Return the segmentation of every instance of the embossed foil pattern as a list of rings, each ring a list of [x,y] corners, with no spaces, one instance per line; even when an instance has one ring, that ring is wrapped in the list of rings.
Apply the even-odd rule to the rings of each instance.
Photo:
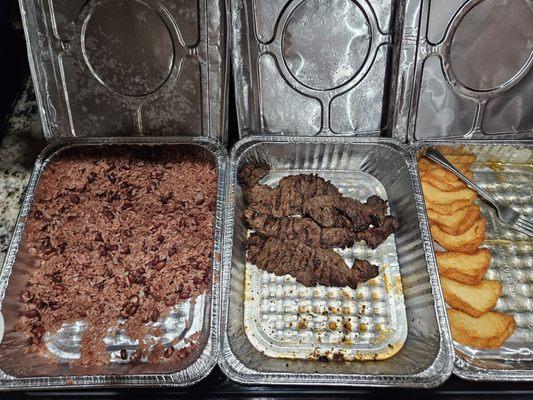
[[[233,31],[233,57],[239,118],[240,134],[263,133],[307,135],[355,134],[377,132],[384,129],[388,66],[390,59],[392,40],[393,0],[368,1],[336,0],[327,1],[315,0],[232,0]]]
[[[45,0],[21,2],[30,56],[30,61],[46,138],[72,136],[124,136],[143,135],[152,136],[199,135],[215,137],[222,141],[226,139],[225,113],[226,83],[226,13],[224,0]]]
[[[396,105],[393,135],[402,139],[425,140],[445,137],[490,139],[495,137],[524,138],[533,137],[533,109],[531,95],[533,91],[533,2],[529,0],[461,0],[446,1],[408,0],[405,8],[397,82],[397,95],[394,101]]]

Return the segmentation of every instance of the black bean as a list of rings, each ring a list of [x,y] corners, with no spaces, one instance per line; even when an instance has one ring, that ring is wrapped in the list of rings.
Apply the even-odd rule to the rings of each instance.
[[[130,316],[134,315],[137,311],[138,307],[137,306],[129,305],[126,308],[126,313]]]
[[[28,318],[34,318],[39,316],[39,311],[36,309],[32,309],[34,310],[29,310],[23,313],[24,316]]]
[[[160,261],[154,266],[156,270],[160,271],[166,267],[166,261],[162,260],[163,261]]]
[[[100,257],[104,257],[104,256],[108,255],[108,251],[104,245],[102,245],[99,250],[99,253]]]
[[[104,241],[102,234],[99,232],[98,231],[95,235],[95,241],[102,242]]]
[[[134,296],[131,296],[129,300],[131,305],[136,306],[139,304],[139,297],[136,295],[132,295]]]
[[[205,201],[205,199],[204,195],[200,192],[198,192],[195,196],[195,204],[198,206],[202,205]]]
[[[155,266],[160,260],[158,255],[156,255],[153,259],[149,261],[146,265],[151,266]]]
[[[122,360],[126,360],[128,358],[128,354],[126,350],[125,349],[121,349],[120,352],[120,356]]]
[[[168,192],[168,193],[164,195],[161,197],[161,201],[163,204],[167,204],[173,197],[174,196],[173,192]]]
[[[87,181],[90,183],[94,182],[96,178],[96,176],[97,176],[95,172],[91,172],[87,177]]]
[[[164,358],[170,358],[174,354],[175,350],[173,346],[171,346],[167,348],[164,353]]]
[[[156,323],[160,316],[159,310],[156,308],[152,311],[151,316],[151,320]]]
[[[43,214],[40,210],[36,210],[38,211],[35,211],[34,215],[35,219],[39,220],[43,219]]]
[[[44,334],[45,330],[45,328],[41,325],[37,326],[35,326],[33,327],[31,332],[36,336],[40,337]]]
[[[169,257],[171,257],[177,253],[177,249],[175,247],[171,247],[173,248],[169,249],[168,254]]]
[[[114,244],[113,245],[108,243],[105,244],[105,249],[108,251],[117,251],[118,249],[118,245]]]
[[[80,202],[80,197],[77,195],[75,194],[71,194],[69,198],[72,203],[77,204]]]

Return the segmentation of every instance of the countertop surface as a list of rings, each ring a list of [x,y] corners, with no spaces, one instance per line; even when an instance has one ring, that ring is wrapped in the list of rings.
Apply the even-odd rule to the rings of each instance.
[[[29,179],[36,158],[45,145],[41,124],[31,80],[27,80],[14,106],[12,113],[7,117],[0,134],[1,143],[0,148],[0,265],[3,264],[13,230],[20,207],[25,188]]]

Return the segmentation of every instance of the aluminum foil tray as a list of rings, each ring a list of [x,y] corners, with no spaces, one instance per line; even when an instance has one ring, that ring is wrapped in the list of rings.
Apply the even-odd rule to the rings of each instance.
[[[490,139],[496,136],[518,139],[532,137],[533,130],[533,0],[457,0],[449,1],[407,0],[400,11],[403,27],[398,36],[399,51],[396,69],[397,82],[391,102],[395,106],[393,135],[404,140],[407,136],[411,141],[436,139],[445,137]]]
[[[116,386],[185,386],[193,384],[207,376],[216,363],[219,346],[219,291],[222,237],[222,226],[225,195],[225,177],[227,152],[217,140],[208,138],[71,138],[57,140],[44,149],[37,161],[29,183],[5,262],[0,277],[0,307],[5,320],[5,335],[0,347],[0,390]],[[110,354],[111,362],[108,366],[86,367],[68,362],[79,357],[80,340],[84,325],[81,321],[63,326],[54,336],[45,337],[48,355],[26,353],[28,343],[24,336],[14,330],[14,326],[19,319],[21,307],[19,297],[34,267],[28,252],[24,231],[26,219],[31,207],[34,194],[38,187],[41,173],[55,156],[66,149],[86,147],[106,147],[118,145],[123,146],[134,145],[171,146],[176,148],[186,146],[196,147],[213,160],[218,168],[216,223],[215,227],[212,286],[206,293],[177,305],[171,313],[157,322],[163,331],[162,342],[166,343],[177,339],[176,348],[185,347],[189,340],[197,343],[198,349],[182,360],[172,363],[148,364],[144,362],[136,363],[125,363],[120,357],[120,350],[125,349],[130,353],[138,347],[138,343],[119,330],[105,338],[107,350]],[[56,357],[60,363],[50,363],[50,357]]]
[[[454,342],[456,358],[454,373],[463,378],[473,380],[533,380],[533,239],[515,230],[501,222],[492,208],[479,200],[483,216],[487,221],[486,239],[483,245],[492,251],[493,259],[485,278],[501,281],[503,288],[503,293],[494,310],[514,316],[517,325],[514,333],[500,349],[482,350],[473,348]],[[498,201],[510,205],[519,212],[529,217],[533,217],[533,206],[531,189],[533,184],[533,144],[526,145],[515,142],[498,142],[492,141],[485,143],[473,141],[462,141],[453,144],[461,147],[464,152],[476,154],[476,161],[472,166],[475,182],[494,196]]]
[[[381,131],[386,127],[389,68],[392,50],[392,35],[396,1],[392,0],[328,0],[231,0],[233,43],[232,52],[240,135],[263,134],[314,135],[351,135]]]
[[[133,135],[156,136],[175,136],[177,132],[185,136],[208,136],[226,142],[227,88],[227,17],[225,0],[19,0],[26,35],[30,65],[46,138],[77,136],[125,136],[126,131]]]
[[[446,380],[452,369],[452,348],[421,198],[414,157],[393,139],[377,138],[344,138],[324,137],[308,138],[269,136],[256,137],[242,139],[231,151],[224,248],[222,346],[219,364],[224,372],[236,382],[251,384],[281,384],[403,386],[433,387]],[[261,271],[246,262],[245,240],[248,232],[243,215],[245,204],[242,191],[237,182],[237,172],[244,164],[257,161],[267,163],[273,168],[264,181],[270,184],[289,174],[312,172],[331,180],[346,194],[360,199],[374,193],[388,198],[391,213],[404,221],[401,229],[384,244],[373,252],[360,245],[341,253],[348,260],[356,256],[376,261],[381,267],[381,276],[353,291],[345,288],[303,287],[287,276],[277,277]]]
[[[246,266],[244,297],[244,327],[248,338],[254,347],[269,357],[304,359],[359,360],[376,360],[389,358],[402,349],[407,333],[407,323],[395,240],[392,234],[383,244],[373,251],[360,243],[349,249],[336,249],[350,266],[355,258],[364,259],[380,267],[380,275],[366,284],[360,284],[357,289],[318,286],[314,288],[304,286],[288,275],[278,276],[259,269],[249,262]],[[376,178],[362,171],[321,171],[319,175],[337,186],[343,194],[364,201],[373,194],[387,200],[386,190]],[[273,185],[281,178],[294,171],[271,171],[262,183]],[[299,169],[297,173],[315,173],[316,171]]]

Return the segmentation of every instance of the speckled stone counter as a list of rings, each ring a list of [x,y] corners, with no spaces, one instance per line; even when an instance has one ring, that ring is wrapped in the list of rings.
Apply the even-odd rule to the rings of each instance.
[[[21,205],[22,197],[31,173],[33,166],[38,155],[45,145],[45,141],[42,132],[41,123],[31,81],[29,79],[20,95],[11,114],[0,129],[0,237],[0,269],[3,264],[17,216]]]

